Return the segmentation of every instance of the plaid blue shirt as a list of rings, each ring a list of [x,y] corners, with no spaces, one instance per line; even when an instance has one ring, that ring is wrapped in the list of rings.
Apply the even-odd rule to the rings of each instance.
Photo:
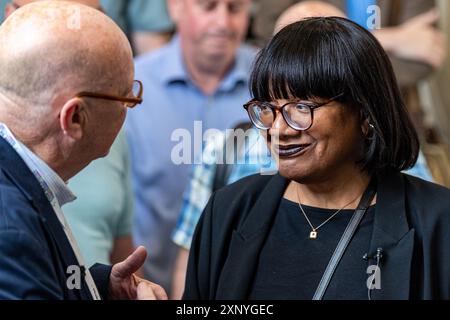
[[[180,216],[174,233],[172,239],[176,244],[184,248],[189,249],[194,231],[198,221],[213,192],[213,186],[217,165],[218,152],[224,150],[225,137],[221,139],[216,139],[207,142],[204,149],[203,160],[203,164],[194,166],[191,174],[191,178],[187,189],[183,197],[183,202]],[[237,164],[232,165],[232,171],[228,180],[228,184],[233,183],[245,177],[258,173],[265,174],[269,174],[276,169],[275,161],[270,155],[263,137],[259,135],[259,130],[253,129],[249,131],[248,140],[243,147],[246,152],[240,152]]]
[[[194,166],[188,188],[184,194],[182,207],[176,229],[173,234],[172,239],[176,244],[185,249],[189,250],[194,232],[199,219],[213,192],[214,181],[216,174],[216,164],[217,150],[224,150],[224,139],[213,140],[206,144],[203,157],[203,164]],[[263,137],[259,134],[258,130],[252,129],[249,138],[249,142],[244,145],[246,152],[241,154],[238,164],[233,165],[233,168],[227,184],[231,184],[243,178],[257,173],[268,174],[276,169],[275,161],[270,156]],[[422,153],[421,152],[415,167],[405,173],[421,178],[425,180],[432,181],[432,177]]]

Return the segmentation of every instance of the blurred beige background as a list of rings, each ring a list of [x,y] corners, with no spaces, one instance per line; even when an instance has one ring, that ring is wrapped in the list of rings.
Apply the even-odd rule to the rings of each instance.
[[[422,82],[419,87],[421,102],[425,115],[425,122],[427,126],[435,129],[437,134],[437,141],[434,143],[428,143],[424,145],[424,151],[431,170],[435,179],[440,183],[450,187],[450,96],[450,60],[448,57],[442,69],[437,72],[428,79]],[[445,33],[448,42],[450,45],[450,1],[446,0],[437,0],[441,14],[440,27]]]

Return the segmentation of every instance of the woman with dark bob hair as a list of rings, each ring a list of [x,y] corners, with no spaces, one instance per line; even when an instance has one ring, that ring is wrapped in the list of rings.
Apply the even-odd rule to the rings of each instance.
[[[251,89],[254,99],[245,106],[254,125],[262,131],[273,154],[278,160],[279,174],[272,176],[257,175],[242,180],[215,193],[210,200],[197,227],[190,253],[184,299],[288,299],[351,299],[450,299],[450,190],[401,173],[415,164],[419,151],[419,141],[401,97],[388,56],[372,34],[344,17],[308,18],[282,29],[261,52],[255,64],[251,80]]]

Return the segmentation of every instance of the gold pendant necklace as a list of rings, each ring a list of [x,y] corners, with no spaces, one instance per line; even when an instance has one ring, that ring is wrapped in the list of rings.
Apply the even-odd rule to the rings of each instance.
[[[359,197],[359,196],[334,213],[326,220],[323,223],[316,227],[313,226],[311,222],[303,208],[301,204],[301,201],[298,188],[298,184],[297,187],[297,194],[299,207],[303,215],[307,221],[311,228],[310,237],[311,240],[316,240],[318,237],[318,230],[328,223],[344,209],[356,201]]]

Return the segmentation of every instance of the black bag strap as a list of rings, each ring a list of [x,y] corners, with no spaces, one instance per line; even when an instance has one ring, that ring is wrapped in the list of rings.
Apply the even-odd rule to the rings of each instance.
[[[340,261],[364,216],[371,204],[376,194],[377,183],[375,178],[372,179],[363,195],[359,204],[355,212],[339,242],[331,258],[314,295],[313,300],[322,300],[331,280]]]
[[[226,138],[223,148],[223,154],[225,158],[223,164],[217,164],[214,178],[213,183],[213,192],[214,192],[228,185],[228,181],[231,175],[233,167],[233,163],[237,163],[237,160],[244,147],[245,142],[240,142],[240,140],[236,139],[235,135],[231,134],[230,136]],[[252,128],[252,124],[249,122],[244,122],[237,125],[233,130],[241,130],[246,131]],[[231,152],[230,148],[234,148],[234,152]],[[234,159],[231,159],[231,156],[234,156]]]

